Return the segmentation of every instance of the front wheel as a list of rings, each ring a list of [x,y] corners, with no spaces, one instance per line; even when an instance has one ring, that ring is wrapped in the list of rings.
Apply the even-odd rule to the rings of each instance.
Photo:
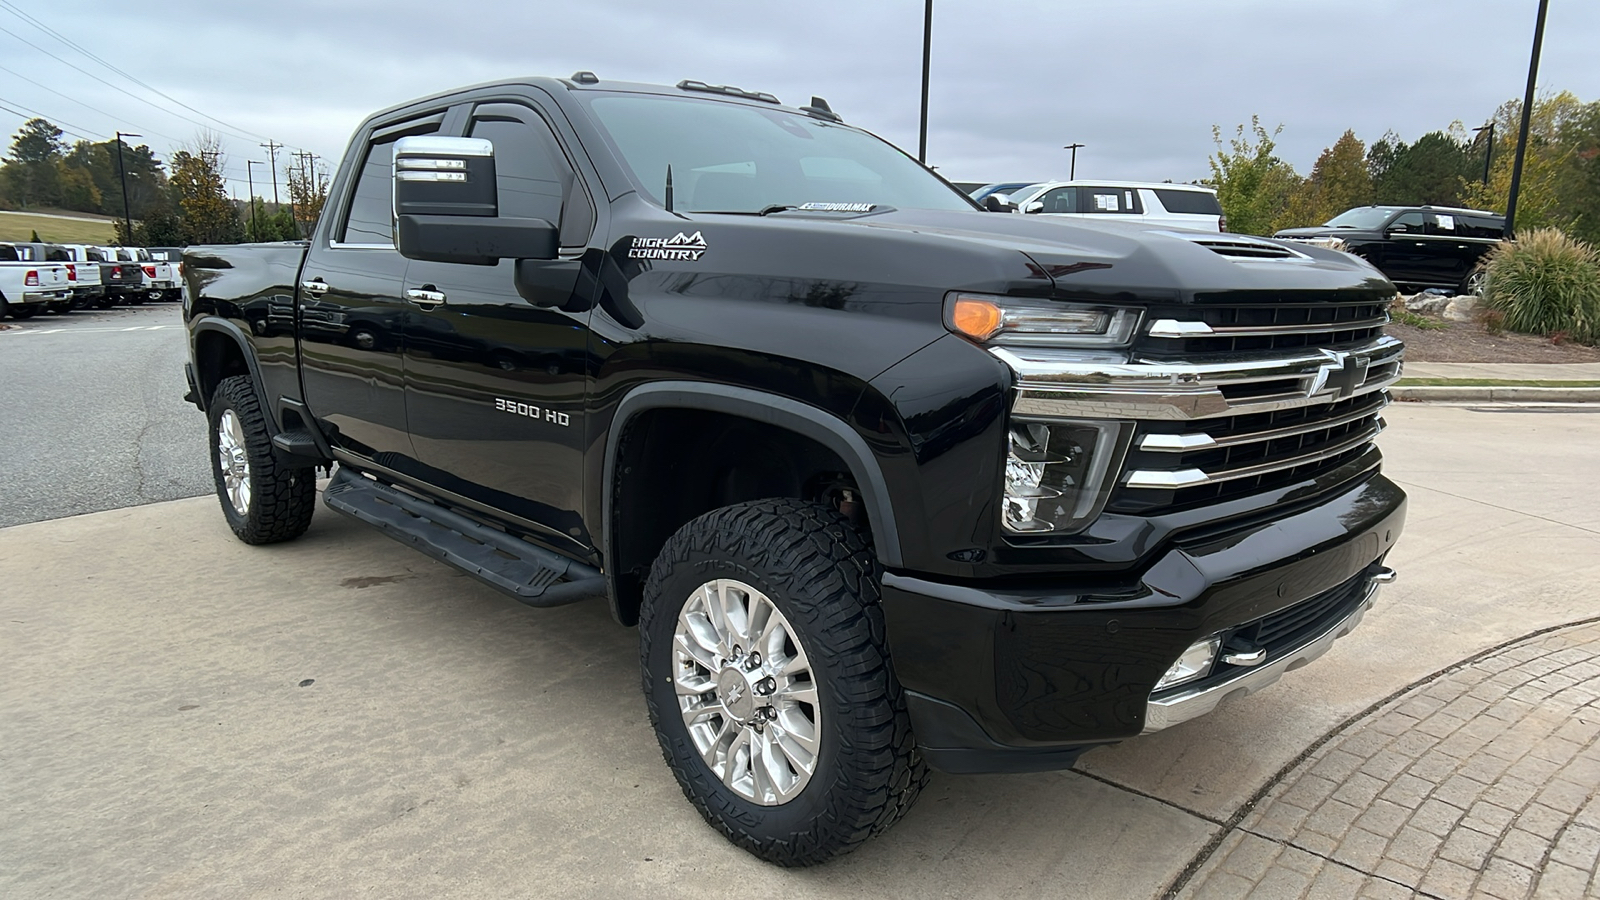
[[[264,544],[292,540],[308,529],[315,507],[315,467],[291,468],[281,463],[274,454],[266,424],[251,381],[245,375],[222,379],[215,391],[209,411],[214,482],[228,524],[239,539],[249,544]]]
[[[785,866],[814,865],[848,852],[892,825],[910,808],[929,777],[915,746],[903,695],[885,645],[876,561],[859,532],[828,506],[792,500],[769,500],[724,507],[690,522],[671,537],[654,564],[645,588],[640,625],[644,694],[666,760],[685,794],[709,823],[734,843],[766,861]]]

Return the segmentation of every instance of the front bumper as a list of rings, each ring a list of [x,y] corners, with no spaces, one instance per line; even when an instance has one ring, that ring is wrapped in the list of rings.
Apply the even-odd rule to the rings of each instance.
[[[1067,767],[1087,748],[1147,733],[1207,713],[1229,696],[1256,691],[1325,652],[1335,639],[1354,628],[1374,600],[1368,581],[1387,572],[1380,564],[1404,528],[1405,495],[1380,474],[1305,509],[1179,538],[1145,568],[1116,581],[1099,578],[1027,588],[990,588],[938,583],[899,573],[885,574],[883,599],[888,639],[922,753],[937,768],[958,772],[1042,770]],[[1253,667],[1217,666],[1203,679],[1156,693],[1153,687],[1186,647],[1211,635],[1233,635],[1270,621],[1291,621],[1308,608],[1317,613],[1273,647],[1264,663]]]

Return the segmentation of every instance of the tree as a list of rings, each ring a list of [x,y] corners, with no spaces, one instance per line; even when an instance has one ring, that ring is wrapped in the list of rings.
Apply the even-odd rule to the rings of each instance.
[[[1580,225],[1584,179],[1574,135],[1581,132],[1588,111],[1585,105],[1569,91],[1537,99],[1533,110],[1515,220],[1519,230],[1553,226],[1569,232]],[[1503,212],[1506,208],[1520,122],[1522,102],[1513,100],[1501,105],[1495,116],[1497,145],[1489,184],[1469,183],[1465,199],[1470,205]]]
[[[1428,204],[1453,206],[1461,204],[1467,181],[1480,176],[1484,149],[1467,142],[1460,124],[1455,122],[1447,132],[1430,132],[1409,145],[1391,131],[1371,146],[1367,159],[1374,187],[1374,202],[1381,204],[1408,205]]]
[[[1348,129],[1332,146],[1324,150],[1315,163],[1311,175],[1297,187],[1283,213],[1274,224],[1274,229],[1318,225],[1353,207],[1367,205],[1372,202],[1373,184],[1368,168],[1366,146]]]
[[[185,244],[218,243],[237,243],[244,234],[237,210],[228,197],[221,173],[223,161],[219,139],[215,135],[201,134],[192,146],[175,152],[171,159],[169,186],[184,223]]]
[[[296,237],[309,235],[314,228],[327,199],[329,190],[329,180],[326,170],[321,168],[315,161],[309,162],[302,156],[294,165],[285,163],[285,171],[291,205],[299,232]]]
[[[60,190],[60,205],[65,209],[88,212],[102,212],[103,197],[92,176],[87,170],[72,166],[64,159],[58,162]]]
[[[44,119],[36,118],[27,121],[14,136],[7,159],[0,171],[0,180],[4,181],[6,194],[20,207],[57,205],[60,201],[60,180],[58,166],[64,147],[61,138],[63,131]]]
[[[86,171],[101,195],[101,204],[95,211],[119,217],[124,213],[122,194],[123,177],[118,164],[117,143],[113,141],[99,142],[77,141],[66,154],[65,162],[68,166]],[[166,193],[166,178],[161,162],[147,145],[130,146],[124,142],[120,161],[126,168],[129,211],[134,218],[144,218],[154,209],[169,205]]]
[[[1213,138],[1218,150],[1209,160],[1212,172],[1211,184],[1216,188],[1230,231],[1247,234],[1267,234],[1286,206],[1289,196],[1302,180],[1289,164],[1273,156],[1276,136],[1283,130],[1281,125],[1270,134],[1260,125],[1259,117],[1253,117],[1250,126],[1255,138],[1254,145],[1245,134],[1245,126],[1240,125],[1226,148],[1222,142],[1220,127],[1213,126]]]

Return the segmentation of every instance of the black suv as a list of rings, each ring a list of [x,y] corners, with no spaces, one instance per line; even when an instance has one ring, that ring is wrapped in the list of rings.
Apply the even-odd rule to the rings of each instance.
[[[1504,237],[1505,217],[1491,212],[1447,207],[1417,206],[1370,206],[1350,209],[1319,227],[1285,229],[1274,233],[1276,238],[1306,242],[1335,238],[1343,242],[1343,249],[1370,262],[1403,289],[1443,288],[1476,294],[1481,286],[1480,261]]]

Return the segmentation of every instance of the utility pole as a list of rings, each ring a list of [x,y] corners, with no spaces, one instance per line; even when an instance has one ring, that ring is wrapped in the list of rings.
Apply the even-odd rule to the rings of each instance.
[[[280,205],[276,175],[276,158],[275,154],[276,150],[284,146],[269,139],[268,143],[258,145],[268,150],[270,163],[273,174],[274,201],[275,207]]]
[[[1529,71],[1521,119],[1520,130],[1507,202],[1505,233],[1508,238],[1515,238],[1515,213],[1529,132],[1532,111],[1535,99],[1535,87],[1549,0],[1540,0],[1530,61]]]
[[[125,230],[124,237],[131,245],[132,241],[130,207],[127,186],[126,170],[123,155],[123,137],[142,137],[142,135],[134,133],[125,133],[116,131],[117,155],[124,210]]]
[[[1071,151],[1071,159],[1069,176],[1069,180],[1075,180],[1075,165],[1077,149],[1084,147],[1086,145],[1076,142],[1062,147]]]
[[[261,237],[257,220],[255,198],[253,187],[253,164],[266,164],[251,160],[247,160],[247,184],[249,188],[249,194],[250,216],[252,236],[255,240],[259,241]]]
[[[933,12],[933,0],[926,0],[925,7],[924,40],[923,50],[921,107],[918,160],[926,165],[926,157],[928,122],[928,108],[931,53],[931,24]]]
[[[1487,187],[1490,177],[1492,156],[1494,145],[1495,124],[1492,120],[1487,125],[1472,129],[1476,133],[1488,132],[1483,176],[1482,183]]]

